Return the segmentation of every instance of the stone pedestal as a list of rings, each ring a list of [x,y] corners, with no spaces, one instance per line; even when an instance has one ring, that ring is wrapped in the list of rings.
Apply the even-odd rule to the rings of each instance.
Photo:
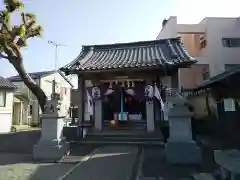
[[[197,146],[196,142],[192,140],[191,118],[193,114],[190,112],[186,106],[182,104],[177,104],[179,105],[175,105],[169,113],[169,138],[166,147],[166,159],[168,163],[173,164],[197,164],[201,163],[201,151],[199,147]]]
[[[42,120],[42,124],[41,137],[37,144],[34,147],[33,152],[33,156],[35,160],[48,161],[57,161],[59,160],[69,152],[69,145],[62,136],[64,123],[63,121],[63,117],[59,117],[58,114],[44,114],[41,116]]]
[[[155,130],[154,114],[154,102],[152,101],[146,101],[146,111],[147,127],[147,131],[150,132],[154,132]]]
[[[94,126],[97,131],[102,131],[103,124],[102,109],[102,101],[99,99],[100,100],[96,100],[94,103]]]

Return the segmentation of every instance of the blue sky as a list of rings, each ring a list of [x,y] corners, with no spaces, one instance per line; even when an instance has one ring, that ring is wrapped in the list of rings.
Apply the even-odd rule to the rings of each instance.
[[[240,4],[237,0],[220,1],[214,0],[211,1],[203,0],[117,0],[40,0],[24,0],[25,4],[25,11],[33,12],[37,15],[38,23],[42,25],[44,29],[43,37],[31,40],[28,47],[22,50],[24,58],[24,63],[28,72],[40,71],[45,70],[49,70],[54,68],[54,47],[48,44],[49,40],[55,41],[59,43],[67,45],[59,48],[58,56],[59,66],[64,65],[71,61],[81,52],[81,45],[123,42],[146,40],[150,40],[155,39],[158,33],[161,29],[161,23],[164,18],[175,15],[179,17],[178,20],[183,23],[198,23],[204,16],[238,16],[239,12],[238,8]],[[2,60],[0,63],[0,75],[7,77],[17,73],[8,62]]]

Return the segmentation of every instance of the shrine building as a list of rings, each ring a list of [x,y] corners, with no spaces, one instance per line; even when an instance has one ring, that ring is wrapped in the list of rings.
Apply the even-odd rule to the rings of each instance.
[[[113,127],[116,130],[123,128],[131,130],[134,129],[140,129],[141,131],[154,132],[162,122],[163,116],[163,106],[167,103],[166,94],[163,93],[163,87],[180,91],[178,83],[178,68],[189,68],[192,64],[196,62],[194,58],[190,57],[183,45],[180,38],[173,38],[157,40],[137,42],[97,45],[91,45],[83,46],[81,52],[77,58],[60,69],[67,75],[75,73],[78,77],[78,123],[81,124],[89,120],[84,115],[86,111],[92,116],[93,130],[100,131]]]

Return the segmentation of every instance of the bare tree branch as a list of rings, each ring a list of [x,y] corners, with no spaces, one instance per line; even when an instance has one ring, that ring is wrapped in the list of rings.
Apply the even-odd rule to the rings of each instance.
[[[25,15],[24,13],[21,13],[22,20],[23,24],[26,24]]]

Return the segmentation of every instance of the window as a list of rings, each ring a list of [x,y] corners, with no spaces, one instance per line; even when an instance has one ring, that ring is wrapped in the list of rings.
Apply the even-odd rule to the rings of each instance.
[[[210,75],[208,71],[204,71],[202,74],[202,77],[204,81],[208,79],[209,79]]]
[[[206,40],[202,40],[204,41],[201,41],[200,45],[201,49],[205,48],[207,43]]]
[[[33,112],[33,105],[29,105],[29,109],[28,114],[30,116],[32,116]]]
[[[0,107],[5,107],[6,105],[6,92],[0,92]]]
[[[240,64],[225,64],[225,69],[226,71],[230,71],[236,68],[240,68]]]
[[[222,41],[223,46],[226,47],[240,47],[240,38],[223,38]]]
[[[207,44],[207,42],[204,35],[200,36],[200,45],[201,49],[205,48]]]
[[[64,88],[64,94],[67,95],[67,88]]]
[[[62,97],[67,95],[67,88],[63,87],[61,87],[61,92],[60,93]]]

